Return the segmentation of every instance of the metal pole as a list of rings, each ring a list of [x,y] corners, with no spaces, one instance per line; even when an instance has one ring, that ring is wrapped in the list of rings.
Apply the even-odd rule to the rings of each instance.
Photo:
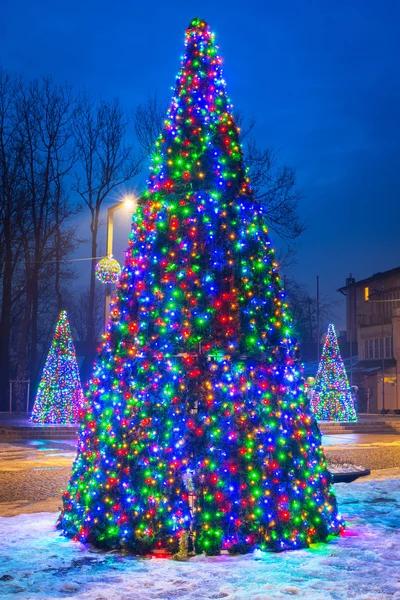
[[[12,381],[10,381],[9,394],[9,412],[11,415],[12,411]]]
[[[29,406],[30,388],[30,379],[28,379],[27,382],[27,392],[26,405],[26,409],[27,415],[29,412]]]
[[[382,355],[382,411],[385,411],[385,384],[384,380],[385,374],[385,360],[384,355],[385,357],[384,346],[384,311],[383,292],[382,295],[381,309],[382,331],[382,346],[383,350]],[[380,349],[380,345],[379,343],[379,347]]]
[[[107,215],[107,221],[106,244],[106,255],[108,256],[112,254],[113,238],[113,215],[116,208],[120,206],[120,202],[119,204],[108,208]],[[104,331],[106,331],[108,321],[109,309],[111,298],[111,287],[109,283],[107,283],[105,293],[104,319]]]
[[[352,379],[353,370],[352,367],[352,356],[353,340],[352,329],[353,323],[352,306],[353,302],[352,293],[352,287],[350,283],[349,290],[349,297],[348,299],[350,303],[349,310],[349,335],[350,357],[350,362],[349,366],[350,376],[350,387],[352,387],[353,380]]]
[[[357,289],[354,283],[351,284],[350,303],[349,311],[350,313],[350,321],[349,325],[350,329],[349,339],[350,345],[350,386],[354,385],[353,384],[353,361],[352,357],[353,353],[353,341],[357,342],[356,343],[356,348],[358,341],[358,336],[356,319],[357,311]],[[353,330],[355,334],[355,339],[353,340]],[[353,314],[352,313],[352,307],[354,307]]]
[[[107,215],[107,226],[106,249],[106,254],[108,255],[112,254],[113,240],[113,215],[116,209],[119,208],[120,204],[121,203],[118,204],[108,208]]]
[[[112,255],[113,241],[113,222],[114,212],[119,209],[123,207],[127,207],[126,199],[108,208],[107,213],[107,220],[106,243],[106,256]],[[111,299],[111,284],[106,284],[105,298],[104,317],[104,330],[106,331],[108,320],[109,314],[109,310]],[[133,205],[132,212],[134,212],[140,200],[133,199]]]
[[[316,309],[317,327],[317,362],[319,362],[320,358],[320,315],[319,294],[319,276],[317,276],[316,279],[316,289],[317,297],[316,295],[317,305]]]

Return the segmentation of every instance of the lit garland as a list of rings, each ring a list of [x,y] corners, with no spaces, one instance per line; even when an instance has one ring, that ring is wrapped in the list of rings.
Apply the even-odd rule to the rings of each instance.
[[[338,344],[334,325],[330,324],[329,327],[323,350],[321,359],[315,381],[314,390],[312,395],[311,406],[315,415],[318,420],[329,421],[356,421],[357,417],[346,372]]]
[[[140,554],[154,551],[219,553],[222,548],[234,553],[258,547],[279,550],[300,548],[338,534],[342,526],[320,442],[320,434],[303,391],[296,344],[292,337],[291,323],[262,207],[254,200],[243,166],[238,130],[233,118],[213,34],[204,22],[195,18],[186,32],[186,52],[163,132],[157,141],[146,200],[134,216],[129,249],[92,379],[71,480],[64,494],[64,507],[58,525],[65,535],[106,548],[125,548]]]
[[[84,399],[70,328],[66,311],[61,311],[52,342],[45,364],[41,380],[39,384],[30,422],[62,424],[77,422]]]
[[[121,267],[117,260],[111,255],[106,256],[98,262],[95,267],[95,274],[97,279],[103,283],[117,283],[121,275]]]

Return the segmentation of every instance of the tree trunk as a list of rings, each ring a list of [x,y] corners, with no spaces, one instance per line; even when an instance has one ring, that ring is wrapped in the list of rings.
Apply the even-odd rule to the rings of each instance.
[[[62,309],[63,301],[60,283],[61,256],[61,239],[60,228],[57,222],[55,246],[56,253],[55,254],[56,259],[55,270],[55,291],[57,299],[57,317]]]
[[[97,214],[94,218],[94,222],[91,228],[92,235],[91,244],[91,255],[92,259],[91,263],[90,280],[89,294],[88,313],[87,317],[88,321],[85,359],[83,367],[83,377],[85,381],[90,377],[92,364],[95,356],[97,342],[96,338],[95,323],[95,308],[96,296],[94,262],[94,260],[97,256],[97,244],[98,222],[98,218]]]
[[[27,379],[28,371],[28,357],[29,355],[28,340],[30,324],[31,308],[32,301],[31,300],[31,281],[28,281],[26,301],[24,314],[21,326],[19,346],[18,357],[18,361],[17,380],[20,381]],[[25,390],[25,384],[17,383],[15,387],[16,405],[17,411],[22,412],[25,410],[26,402]]]
[[[33,271],[32,284],[32,300],[31,323],[31,348],[29,370],[31,380],[35,385],[38,372],[37,358],[38,350],[37,346],[38,342],[38,323],[39,301],[39,272],[38,263],[36,263]]]
[[[7,403],[10,371],[10,345],[11,323],[12,285],[12,248],[10,236],[10,222],[5,222],[3,234],[5,239],[4,248],[4,266],[2,286],[2,295],[0,325],[0,405],[2,410],[6,410]]]

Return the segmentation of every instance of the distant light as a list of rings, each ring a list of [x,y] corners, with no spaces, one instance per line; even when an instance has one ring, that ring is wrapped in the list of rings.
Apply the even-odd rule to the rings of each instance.
[[[135,205],[135,199],[131,196],[127,196],[123,198],[124,206],[125,204],[126,208],[133,209]]]

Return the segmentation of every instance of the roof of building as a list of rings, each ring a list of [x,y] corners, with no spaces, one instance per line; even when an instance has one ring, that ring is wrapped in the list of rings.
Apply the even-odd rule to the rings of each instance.
[[[357,366],[360,370],[364,372],[371,371],[381,371],[383,366],[382,359],[377,359],[373,360],[362,360],[358,362]],[[387,368],[396,367],[396,360],[393,358],[385,358],[384,363],[385,369]]]
[[[351,285],[362,285],[377,279],[389,277],[393,275],[400,274],[400,266],[383,272],[378,272],[368,277],[358,281],[356,281]],[[350,286],[346,285],[337,290],[337,291],[342,292],[348,288]]]

